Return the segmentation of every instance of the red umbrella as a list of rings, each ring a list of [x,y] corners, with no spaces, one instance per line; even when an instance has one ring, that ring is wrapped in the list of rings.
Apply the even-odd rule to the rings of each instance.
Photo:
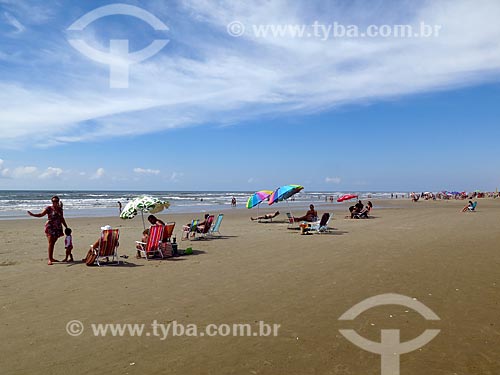
[[[342,202],[346,200],[349,200],[354,198],[358,198],[358,195],[350,194],[346,194],[337,199],[337,202]]]

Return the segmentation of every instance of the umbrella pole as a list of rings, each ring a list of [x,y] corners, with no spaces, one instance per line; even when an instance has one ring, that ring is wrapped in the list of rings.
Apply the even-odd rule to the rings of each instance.
[[[143,212],[141,209],[141,214],[143,225],[144,231],[145,229],[145,225]]]

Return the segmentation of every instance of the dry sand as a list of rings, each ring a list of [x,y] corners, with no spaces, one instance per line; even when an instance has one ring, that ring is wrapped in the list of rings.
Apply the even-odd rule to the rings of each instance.
[[[500,200],[482,199],[476,213],[458,213],[465,202],[447,201],[413,203],[406,201],[376,202],[372,220],[344,220],[345,212],[336,207],[333,225],[337,229],[330,234],[302,236],[282,222],[265,224],[249,221],[251,210],[226,210],[219,239],[181,243],[181,249],[192,245],[196,254],[167,261],[134,259],[134,240],[139,239],[143,227],[140,218],[124,222],[117,218],[84,218],[67,220],[74,231],[75,259],[82,258],[91,242],[97,238],[100,225],[109,224],[121,228],[120,253],[130,256],[122,266],[86,267],[83,263],[46,265],[46,244],[42,219],[0,221],[0,231],[3,245],[0,251],[0,374],[365,374],[380,374],[380,356],[361,350],[339,334],[339,328],[353,328],[372,341],[379,341],[381,328],[401,329],[402,342],[413,338],[430,328],[441,329],[441,333],[423,348],[401,356],[401,375],[437,374],[484,375],[500,373]],[[156,337],[94,337],[90,323],[150,323],[154,321],[197,324],[200,330],[210,324],[255,323],[261,321],[281,325],[278,337],[170,337],[163,341]],[[338,321],[338,317],[359,301],[384,293],[397,293],[416,298],[435,312],[442,320],[431,322],[407,308],[399,306],[377,307],[365,312],[352,322]],[[67,335],[66,323],[78,319],[86,328],[80,337]],[[158,215],[163,219],[176,220],[176,234],[179,239],[181,224],[190,221],[192,215]],[[63,259],[63,243],[57,242],[56,258]],[[376,209],[382,203],[393,208]]]

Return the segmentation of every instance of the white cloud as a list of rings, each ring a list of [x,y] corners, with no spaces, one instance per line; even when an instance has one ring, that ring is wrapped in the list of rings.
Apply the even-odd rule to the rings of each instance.
[[[63,172],[64,171],[60,168],[54,167],[48,167],[46,171],[41,174],[40,174],[39,178],[43,179],[55,177],[59,177]]]
[[[260,115],[280,112],[313,113],[348,103],[364,102],[479,83],[489,80],[500,71],[500,24],[497,19],[500,9],[500,2],[492,1],[479,5],[468,0],[411,2],[381,2],[382,6],[367,11],[358,1],[339,5],[334,1],[313,8],[310,2],[298,2],[291,6],[284,0],[252,2],[185,0],[186,11],[180,17],[194,17],[185,21],[203,23],[202,27],[210,29],[211,39],[185,33],[178,41],[190,46],[197,58],[179,56],[167,47],[156,58],[131,66],[129,90],[108,90],[109,70],[104,65],[93,63],[67,46],[58,46],[48,52],[42,50],[33,63],[50,61],[48,75],[56,75],[65,82],[65,87],[45,86],[30,82],[29,78],[0,82],[0,101],[3,107],[0,116],[1,144],[10,147],[22,145],[27,136],[31,138],[30,144],[47,145],[120,136],[130,136],[213,122],[230,123]],[[362,25],[408,23],[416,26],[421,21],[442,26],[440,37],[405,39],[399,38],[373,39],[369,38],[320,40],[313,38],[258,38],[247,34],[240,38],[230,38],[225,31],[228,23],[237,19],[249,28],[253,24],[310,24],[318,19],[331,23],[336,20]],[[156,5],[161,12],[162,3]]]
[[[102,178],[105,174],[105,172],[104,168],[98,168],[94,174],[89,178],[92,179],[98,179]]]
[[[3,14],[6,21],[6,22],[14,28],[16,29],[15,33],[20,33],[24,31],[25,31],[26,28],[25,27],[19,20],[9,13],[8,12],[4,12]]]
[[[135,168],[134,168],[133,171],[134,173],[143,174],[147,174],[158,175],[160,172],[160,170],[154,169]]]
[[[0,176],[3,177],[9,177],[9,173],[11,171],[7,168],[4,168],[4,160],[2,159],[0,159]]]
[[[50,20],[57,11],[57,8],[61,6],[61,4],[44,2],[41,5],[39,0],[0,0],[0,5],[11,12],[19,16],[25,23],[37,25],[45,23]]]
[[[339,177],[326,177],[325,180],[326,183],[340,184],[341,180],[341,178]]]
[[[7,173],[7,175],[12,177],[15,178],[22,178],[26,177],[33,176],[37,173],[38,170],[37,167],[31,166],[23,166],[21,167],[17,167]]]
[[[169,179],[170,179],[170,181],[175,183],[179,182],[179,178],[183,176],[184,174],[181,172],[177,172],[173,171],[171,175]]]

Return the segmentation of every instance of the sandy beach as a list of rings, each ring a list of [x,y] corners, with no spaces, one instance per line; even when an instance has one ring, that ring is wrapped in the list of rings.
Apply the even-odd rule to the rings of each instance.
[[[46,241],[43,231],[44,219],[1,221],[0,229],[3,246],[0,252],[0,280],[1,374],[214,374],[380,374],[380,356],[358,348],[340,334],[339,329],[352,328],[370,340],[379,341],[381,328],[401,329],[401,341],[411,340],[427,329],[441,329],[439,335],[426,346],[401,356],[401,375],[465,374],[498,375],[500,371],[500,274],[500,200],[480,199],[476,213],[459,213],[465,201],[421,201],[414,204],[408,200],[376,201],[372,220],[346,220],[347,205],[335,205],[331,233],[301,236],[298,231],[289,230],[283,220],[285,208],[280,207],[281,214],[274,223],[251,222],[249,218],[255,211],[237,209],[225,211],[219,239],[180,242],[180,248],[192,247],[195,254],[166,260],[135,259],[134,240],[139,240],[143,225],[139,217],[125,222],[117,218],[82,218],[67,220],[74,232],[75,259],[81,259],[92,242],[98,237],[101,226],[107,224],[120,229],[120,255],[129,255],[120,266],[88,267],[81,263],[47,265]],[[133,323],[149,325],[153,322],[195,324],[201,329],[211,324],[249,323],[256,328],[259,321],[280,325],[277,337],[193,337],[183,336],[161,339],[151,334],[138,337],[96,337],[90,326],[97,323]],[[400,306],[377,307],[365,312],[353,321],[338,321],[340,316],[358,302],[384,293],[398,293],[421,301],[439,316],[440,321],[429,321],[410,309]],[[193,218],[192,214],[170,214],[165,210],[158,218],[177,222],[175,233],[180,240],[182,225]],[[77,337],[70,336],[65,329],[71,320],[81,321],[85,330]],[[61,260],[64,255],[63,240],[58,240],[55,257]]]

